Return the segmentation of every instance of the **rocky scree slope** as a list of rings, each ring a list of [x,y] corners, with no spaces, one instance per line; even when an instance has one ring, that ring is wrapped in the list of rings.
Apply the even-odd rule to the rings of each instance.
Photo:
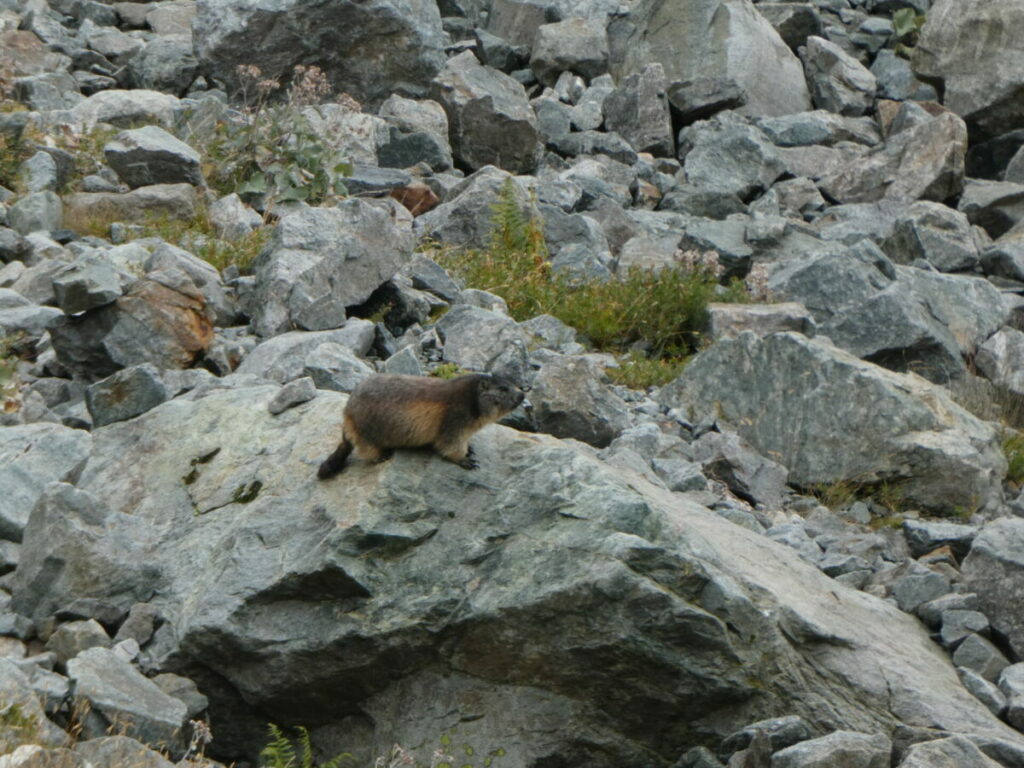
[[[172,0],[150,3],[0,2],[0,182],[0,396],[0,753],[0,766],[170,764],[256,758],[268,722],[308,726],[321,757],[347,750],[367,765],[398,741],[426,761],[437,744],[466,744],[501,765],[1007,766],[1024,766],[1024,527],[1014,435],[1024,383],[1022,347],[1024,130],[1019,105],[1024,18],[1011,0],[976,6],[945,0],[604,2],[297,3]],[[494,203],[510,196],[522,216],[540,221],[554,274],[613,281],[635,267],[659,271],[712,251],[724,279],[743,278],[762,304],[711,306],[707,346],[672,383],[642,393],[611,384],[603,370],[617,361],[551,315],[515,321],[502,297],[458,284],[420,243],[480,249],[490,244]],[[330,484],[313,482],[315,467],[337,440],[344,394],[375,370],[421,374],[445,364],[503,373],[533,386],[532,407],[474,438],[482,469],[470,474],[426,452],[402,452],[382,466],[354,465]],[[318,153],[287,186],[262,166],[250,184],[225,189],[226,146],[257,120],[238,92],[275,83],[286,104],[276,118]],[[321,182],[337,157],[348,159],[347,198]],[[312,204],[291,199],[295,183],[319,190]],[[257,39],[261,72],[245,69]],[[215,732],[204,757],[201,720]]]

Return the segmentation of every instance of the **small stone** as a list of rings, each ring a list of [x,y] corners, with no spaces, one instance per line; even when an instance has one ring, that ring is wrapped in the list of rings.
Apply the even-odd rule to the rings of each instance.
[[[948,610],[943,612],[941,617],[942,621],[941,638],[944,646],[948,648],[954,648],[965,638],[974,632],[983,633],[988,631],[989,625],[987,617],[979,611],[967,610]]]
[[[187,183],[197,186],[202,184],[202,175],[200,169],[200,156],[195,150],[160,127],[151,125],[141,128],[123,131],[104,147],[104,154],[107,162],[124,182],[132,188],[161,184]]]
[[[55,653],[59,664],[65,664],[84,650],[95,647],[109,648],[111,644],[110,638],[101,625],[93,619],[78,621],[74,621],[63,624],[57,628],[47,641],[45,646],[46,650]]]
[[[96,427],[133,418],[153,408],[167,400],[167,392],[157,368],[150,363],[144,363],[120,371],[88,387],[85,393],[86,404]]]
[[[999,677],[999,687],[1001,691],[1007,698],[1006,720],[1018,730],[1024,731],[1024,661],[1005,667]]]
[[[1007,698],[998,687],[974,671],[963,667],[958,667],[957,670],[963,685],[997,717],[1002,717],[1007,704]]]
[[[306,402],[316,397],[316,385],[311,377],[305,376],[286,383],[268,405],[268,409],[271,414],[277,415],[288,409]]]
[[[981,636],[974,633],[963,640],[952,656],[955,666],[964,667],[979,674],[985,679],[993,682],[997,680],[1002,670],[1008,666],[1009,662],[1003,654],[990,642]]]

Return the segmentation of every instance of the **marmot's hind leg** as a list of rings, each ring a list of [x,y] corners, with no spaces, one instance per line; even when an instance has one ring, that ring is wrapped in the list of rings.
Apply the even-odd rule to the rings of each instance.
[[[317,473],[318,478],[322,480],[332,477],[340,472],[344,467],[347,459],[353,448],[353,444],[345,437],[338,447],[320,466]]]

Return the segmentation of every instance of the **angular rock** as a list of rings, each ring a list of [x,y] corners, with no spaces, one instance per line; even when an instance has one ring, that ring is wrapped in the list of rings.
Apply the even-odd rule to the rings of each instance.
[[[345,392],[352,392],[358,384],[373,374],[374,369],[358,358],[343,345],[325,341],[305,357],[303,375],[311,378],[317,389]]]
[[[90,709],[85,725],[86,734],[92,738],[104,736],[108,727],[124,729],[124,735],[152,745],[162,746],[178,752],[184,744],[181,731],[187,711],[185,703],[167,694],[114,652],[103,648],[91,648],[80,653],[67,664],[69,678],[75,683],[75,698],[88,702]]]
[[[340,329],[316,332],[297,331],[281,334],[262,342],[249,353],[235,371],[242,375],[256,375],[280,384],[302,377],[306,359],[316,348],[325,343],[334,343],[345,347],[358,357],[363,357],[368,354],[375,338],[374,323],[356,318],[349,318]]]
[[[759,3],[757,10],[771,23],[787,46],[795,52],[813,35],[820,36],[823,30],[822,18],[816,7],[811,3],[793,2]]]
[[[196,400],[175,399],[135,420],[96,431],[97,445],[75,488],[54,485],[70,497],[102,496],[106,509],[52,499],[36,508],[14,585],[16,609],[42,619],[74,599],[110,600],[124,611],[147,594],[167,621],[154,658],[181,675],[190,666],[213,711],[229,705],[262,728],[269,718],[341,727],[340,711],[366,711],[370,728],[346,747],[380,755],[392,742],[435,744],[438,731],[457,725],[459,736],[478,750],[505,749],[507,766],[523,768],[553,753],[593,755],[591,739],[575,735],[615,723],[615,738],[602,743],[600,763],[635,768],[673,761],[692,742],[692,729],[677,724],[701,720],[711,739],[724,738],[747,722],[791,713],[814,723],[823,710],[841,728],[902,726],[923,722],[1020,749],[1024,740],[969,694],[919,621],[880,601],[837,585],[787,549],[553,438],[490,426],[473,437],[482,466],[471,474],[426,452],[400,450],[382,465],[353,464],[334,484],[311,482],[317,464],[337,443],[345,397],[328,392],[278,418],[266,410],[278,386],[215,390]],[[252,754],[252,739],[226,722],[216,738],[223,753]],[[94,574],[101,564],[105,579],[83,582],[74,574]],[[737,704],[744,710],[735,716],[708,714]],[[387,659],[394,677],[378,674]]]
[[[199,62],[194,53],[193,42],[190,34],[174,34],[152,40],[138,53],[132,58],[128,65],[132,80],[139,88],[170,93],[180,97],[184,96],[199,74]]]
[[[877,126],[871,118],[856,118],[846,117],[824,110],[819,110],[757,120],[756,124],[768,137],[773,143],[780,147],[793,147],[815,145],[833,146],[845,142],[852,142],[868,146],[877,146],[882,140]]]
[[[530,398],[534,406],[534,417],[538,430],[558,437],[575,439],[599,447],[607,446],[628,424],[623,401],[603,382],[604,374],[597,366],[586,358],[560,357],[544,363],[536,376]]]
[[[758,454],[737,435],[731,433],[709,432],[700,437],[693,445],[694,460],[701,463],[705,474],[724,482],[734,494],[753,504],[762,504],[769,509],[777,509],[781,506],[782,498],[786,491],[787,471],[785,467]]]
[[[196,215],[197,198],[195,189],[191,184],[153,185],[139,188],[126,193],[80,192],[64,196],[65,221],[72,221],[87,225],[99,223],[144,221],[148,218],[164,219],[172,221],[191,221]]]
[[[1010,664],[1005,656],[990,642],[980,635],[972,634],[963,640],[952,656],[953,662],[958,666],[971,670],[990,682],[997,681],[1001,672]]]
[[[20,426],[10,426],[0,429],[0,485],[4,490],[4,503],[0,508],[0,538],[19,542],[30,513],[47,485],[55,481],[68,479],[88,457],[92,441],[89,433],[53,424],[39,423]]]
[[[943,94],[943,104],[965,119],[975,140],[989,138],[1024,126],[1024,105],[1020,99],[1024,84],[1024,76],[1020,66],[1021,52],[1015,41],[1024,36],[1024,9],[1013,0],[995,0],[980,6],[955,0],[937,0],[928,13],[912,58],[914,70],[921,79],[935,84]],[[984,46],[977,45],[980,40],[987,41]]]
[[[972,543],[978,532],[978,527],[941,521],[906,519],[903,523],[903,530],[912,555],[916,557],[920,557],[942,546],[949,546],[958,559],[964,558],[970,550]]]
[[[8,754],[0,757],[0,768],[49,768],[54,765],[63,768],[91,768],[91,764],[86,762],[82,757],[65,748],[47,749],[36,744],[27,744],[18,747]]]
[[[53,275],[52,282],[58,306],[68,315],[76,314],[107,305],[123,295],[125,286],[130,280],[128,276],[116,269],[108,259],[84,254],[74,262],[62,268]]]
[[[212,75],[233,90],[239,85],[237,66],[252,63],[252,40],[260,40],[260,77],[285,82],[293,76],[293,66],[315,61],[326,75],[334,92],[347,92],[360,101],[376,106],[392,92],[394,83],[404,82],[421,91],[444,65],[444,34],[436,4],[399,0],[375,0],[369,3],[347,1],[315,6],[294,0],[276,0],[256,6],[242,0],[199,0],[193,25],[196,56]]]
[[[209,207],[209,217],[219,237],[228,240],[234,240],[244,237],[263,224],[262,217],[255,211],[244,204],[235,192],[220,198]]]
[[[880,99],[928,101],[939,101],[938,96],[933,86],[924,83],[915,76],[910,63],[890,49],[883,49],[878,52],[871,67],[871,72],[877,80],[877,95]]]
[[[543,85],[553,86],[562,72],[569,71],[580,75],[588,81],[607,72],[609,51],[604,22],[598,19],[571,18],[538,27],[532,44],[530,66]]]
[[[235,323],[237,313],[234,296],[229,296],[216,268],[208,262],[183,249],[167,243],[160,243],[152,251],[144,263],[144,269],[149,277],[163,282],[170,287],[177,287],[184,292],[196,291],[203,297],[208,313],[217,326],[229,326]]]
[[[154,280],[138,280],[114,303],[95,309],[78,316],[61,318],[49,328],[54,349],[60,364],[89,380],[96,380],[110,375],[123,367],[149,362],[160,368],[188,368],[210,344],[213,338],[213,328],[207,316],[204,298],[190,281],[170,287]]]
[[[436,330],[444,344],[444,361],[455,363],[466,370],[496,373],[510,377],[515,381],[523,381],[527,368],[527,337],[515,321],[506,315],[490,310],[458,303],[437,322]]]
[[[730,754],[746,748],[751,744],[758,732],[764,732],[768,737],[770,746],[773,751],[778,751],[811,738],[812,730],[806,720],[797,716],[787,716],[753,723],[723,740],[719,749],[719,754]]]
[[[1002,716],[1006,708],[1007,702],[1006,697],[997,686],[974,671],[964,668],[958,668],[958,672],[965,687],[977,698],[984,703],[993,714],[998,717]]]
[[[176,112],[180,109],[180,100],[169,94],[149,90],[137,89],[130,90],[110,89],[92,95],[75,106],[71,111],[75,121],[88,131],[98,123],[109,123],[117,127],[129,128],[134,124],[155,122],[166,128],[171,128],[174,124]]]
[[[912,745],[904,754],[903,760],[899,763],[899,768],[935,768],[939,766],[956,766],[956,768],[998,768],[1002,764],[987,756],[983,751],[970,740],[961,736],[953,736]]]
[[[1006,717],[1009,723],[1018,729],[1024,729],[1024,661],[1006,667],[1001,673],[999,679],[999,688],[1007,699]]]
[[[257,283],[252,319],[254,329],[262,336],[270,336],[294,329],[322,330],[341,326],[345,319],[345,307],[362,303],[409,259],[413,248],[411,217],[397,203],[381,206],[359,199],[349,199],[332,208],[316,208],[301,210],[283,217],[278,224],[270,242],[253,265]]]
[[[687,181],[698,188],[734,194],[743,201],[769,187],[784,171],[782,160],[763,132],[734,113],[723,113],[708,121],[697,123],[683,130],[679,137],[679,156],[684,165]]]
[[[45,645],[46,650],[55,654],[57,663],[63,665],[86,649],[96,647],[107,648],[111,647],[111,640],[108,634],[96,620],[91,620],[74,621],[63,624],[57,628],[47,641]]]
[[[59,229],[62,224],[64,213],[61,199],[52,191],[46,190],[28,194],[20,198],[7,210],[6,223],[17,233],[23,235],[40,231],[49,232]]]
[[[129,367],[91,385],[85,390],[85,401],[95,427],[100,427],[108,424],[133,418],[155,407],[169,398],[157,367],[149,363]]]
[[[762,454],[773,456],[789,469],[789,482],[802,487],[844,479],[870,484],[884,481],[898,487],[906,503],[945,513],[998,503],[1005,464],[993,429],[954,404],[942,390],[913,375],[893,373],[864,362],[820,340],[783,332],[761,339],[747,331],[735,339],[722,340],[695,357],[676,380],[662,388],[657,399],[665,405],[687,409],[696,414],[717,413]],[[732,382],[726,390],[712,383],[725,380]],[[845,437],[840,443],[833,441],[837,432]],[[800,412],[800,419],[794,424],[794,412]]]
[[[983,227],[992,238],[1000,238],[1024,219],[1024,185],[1011,182],[968,180],[964,187],[957,209],[966,214],[971,223]]]
[[[158,126],[150,125],[144,127],[120,132],[104,148],[104,155],[108,164],[130,188],[162,184],[188,183],[197,186],[202,185],[203,181],[200,165],[201,158],[194,149]]]
[[[989,622],[985,615],[977,611],[950,610],[942,613],[942,622],[941,639],[943,644],[948,648],[953,648],[972,633],[986,633],[989,628]]]
[[[673,135],[666,93],[667,83],[662,67],[657,63],[646,66],[641,72],[630,75],[605,99],[603,106],[606,130],[617,132],[638,152],[648,152],[658,157],[672,157],[674,153]]]
[[[844,51],[836,44],[817,36],[807,38],[806,46],[802,53],[804,67],[814,105],[818,108],[844,115],[860,116],[872,107],[877,87],[876,77],[855,58]]]
[[[850,731],[839,730],[822,737],[806,740],[775,753],[771,760],[772,768],[886,768],[890,763],[891,740],[882,734],[872,735]]]
[[[708,484],[707,480],[698,464],[681,459],[664,459],[654,458],[651,463],[653,469],[668,489],[675,492],[700,491],[707,489]]]
[[[977,368],[986,378],[1014,395],[1024,395],[1024,332],[1010,328],[1004,328],[994,334],[979,347],[976,357]]]
[[[800,63],[765,18],[758,13],[752,3],[741,0],[702,0],[698,2],[642,0],[633,5],[625,18],[617,19],[611,34],[614,40],[611,71],[618,82],[654,62],[662,64],[667,80],[685,82],[704,77],[733,82],[742,91],[745,102],[739,109],[745,114],[756,116],[778,115],[809,110],[810,100]],[[616,25],[622,25],[622,33],[614,31]],[[765,78],[764,72],[772,72],[772,78]]]
[[[188,708],[186,716],[190,719],[196,718],[208,708],[208,698],[200,693],[194,681],[177,674],[169,673],[155,675],[152,679],[165,693],[184,702]]]
[[[712,303],[708,305],[708,327],[707,334],[710,339],[732,338],[744,331],[751,331],[763,336],[778,332],[789,331],[800,333],[808,337],[814,337],[816,330],[816,324],[806,308],[798,302],[783,302],[768,304],[748,304]]]
[[[988,617],[994,629],[1003,636],[1018,657],[1024,656],[1024,617],[1016,607],[1024,596],[1024,518],[1001,518],[985,525],[974,541],[970,552],[962,565],[965,586],[978,593],[981,609]]]
[[[316,395],[316,386],[313,379],[307,376],[287,382],[281,389],[277,396],[269,403],[268,409],[271,414],[277,415],[288,409],[313,399]]]
[[[514,173],[534,172],[538,162],[540,145],[538,139],[536,114],[531,109],[522,85],[500,71],[481,65],[472,53],[467,52],[449,60],[442,72],[433,80],[431,94],[443,107],[448,117],[453,154],[458,161],[474,171],[490,164]]]
[[[117,766],[122,765],[134,768],[173,768],[173,764],[162,755],[136,740],[122,735],[115,735],[90,739],[78,742],[74,747],[75,752],[94,765]]]
[[[883,248],[894,263],[909,264],[919,259],[927,262],[941,272],[971,271],[979,264],[979,255],[970,223],[964,214],[939,203],[922,201],[910,205],[901,217],[897,219],[892,236],[883,244]]]

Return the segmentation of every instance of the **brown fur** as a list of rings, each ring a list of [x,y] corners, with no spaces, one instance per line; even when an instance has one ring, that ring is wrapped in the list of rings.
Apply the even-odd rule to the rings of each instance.
[[[472,458],[469,440],[478,430],[515,409],[524,399],[523,391],[504,378],[485,374],[472,374],[448,380],[427,377],[381,374],[365,380],[350,395],[343,417],[343,438],[338,448],[320,466],[317,477],[325,479],[341,471],[353,449],[359,458],[370,461],[383,461],[395,448],[432,446],[443,457],[467,469],[474,469],[478,463]]]

